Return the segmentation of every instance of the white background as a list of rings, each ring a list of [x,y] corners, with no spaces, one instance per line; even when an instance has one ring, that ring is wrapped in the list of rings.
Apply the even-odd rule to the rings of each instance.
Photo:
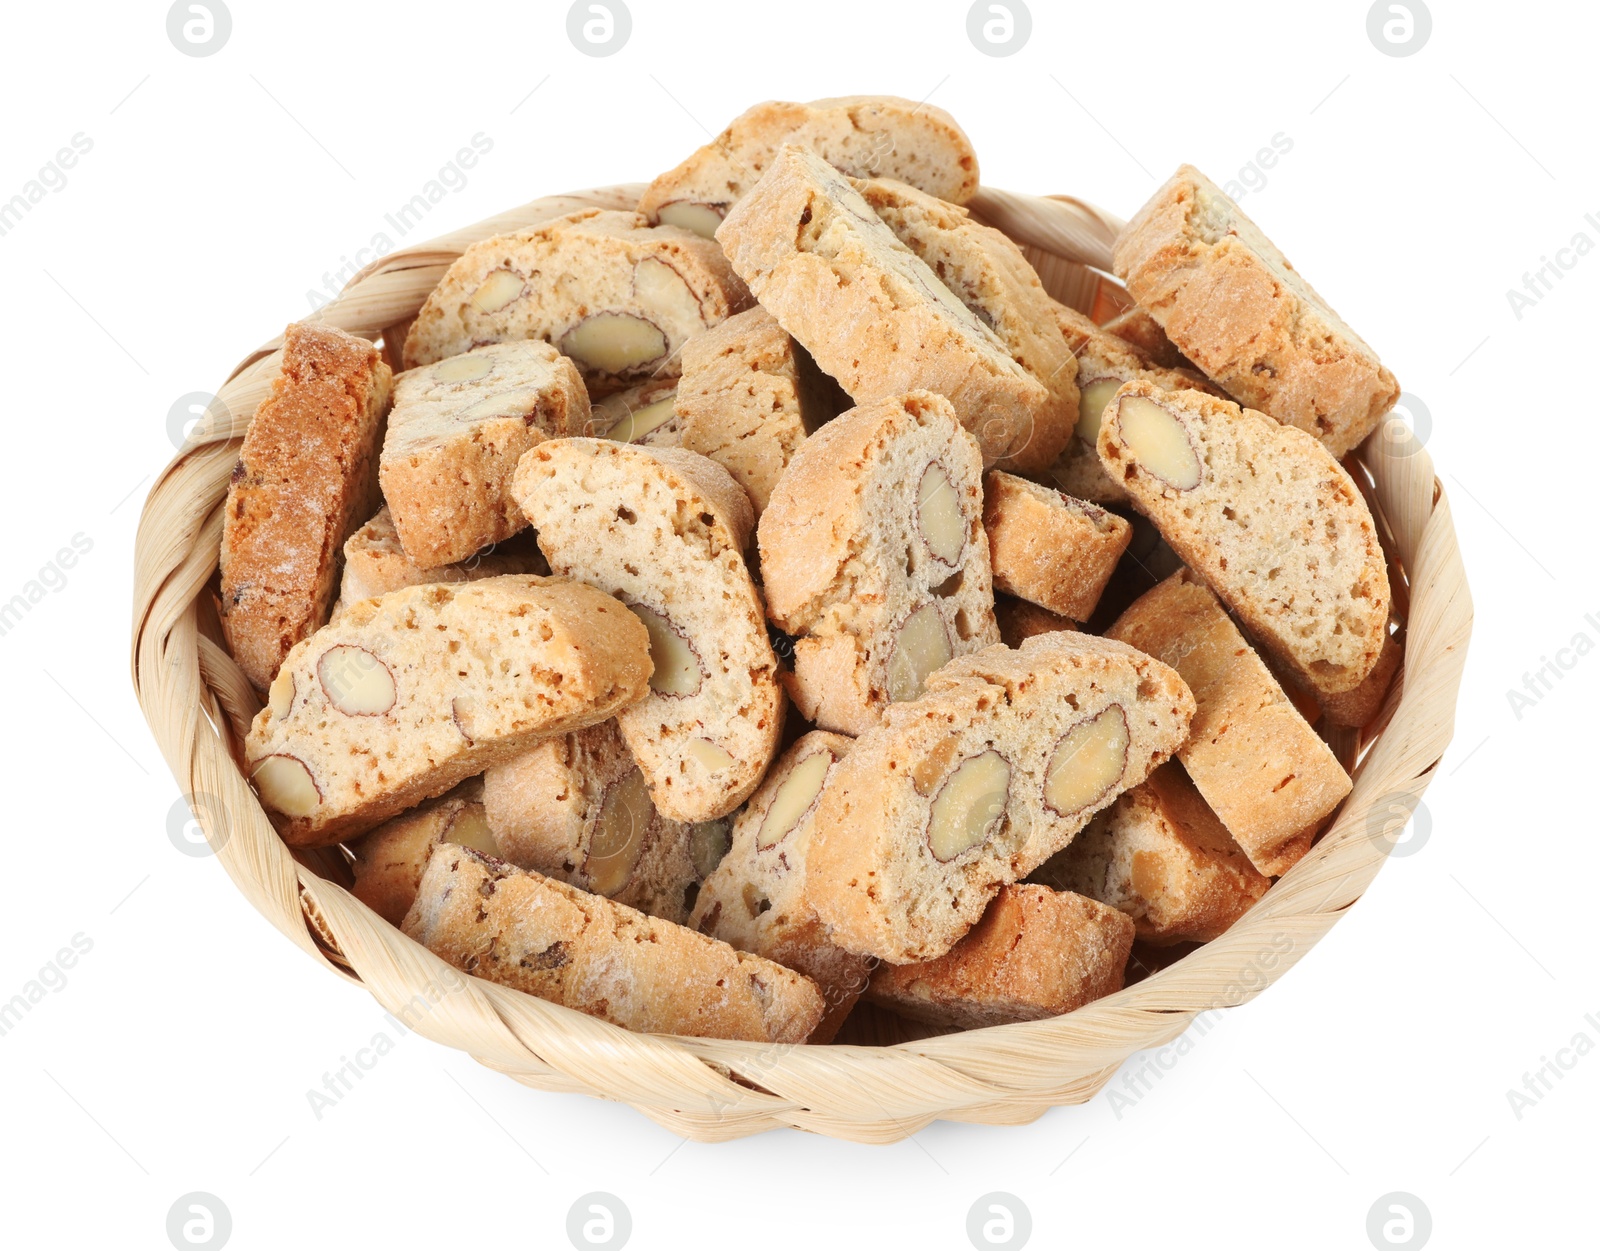
[[[1520,318],[1505,293],[1581,232],[1600,245],[1592,88],[1596,19],[1570,4],[1434,4],[1432,36],[1415,56],[1382,56],[1367,37],[1365,3],[1052,5],[1035,0],[1030,42],[1004,59],[974,50],[961,3],[690,4],[632,0],[633,34],[616,56],[583,57],[566,38],[564,3],[342,5],[232,0],[233,33],[215,56],[181,56],[167,37],[162,3],[8,6],[0,201],[12,196],[80,132],[93,147],[0,243],[0,330],[10,417],[0,601],[20,592],[78,534],[93,547],[0,643],[7,703],[8,880],[0,913],[0,1001],[23,989],[78,934],[93,947],[0,1043],[6,1245],[160,1247],[175,1198],[205,1190],[231,1211],[236,1248],[472,1245],[560,1247],[575,1198],[605,1190],[629,1207],[635,1246],[967,1245],[967,1209],[986,1191],[1011,1193],[1032,1213],[1032,1244],[1365,1248],[1368,1209],[1387,1191],[1417,1195],[1431,1212],[1437,1248],[1553,1245],[1591,1223],[1600,1055],[1583,1055],[1519,1118],[1506,1094],[1581,1033],[1600,1043],[1591,887],[1600,864],[1592,803],[1598,659],[1585,656],[1519,717],[1506,693],[1580,633],[1600,643],[1594,513],[1599,452],[1591,373],[1600,256],[1584,255]],[[1099,1098],[1016,1129],[937,1124],[895,1147],[866,1148],[784,1131],[725,1146],[685,1144],[625,1106],[530,1091],[412,1035],[319,1121],[305,1093],[387,1025],[375,1001],[309,963],[248,906],[212,859],[181,855],[167,836],[176,788],[131,697],[127,663],[132,539],[144,491],[171,454],[167,413],[181,394],[215,389],[238,358],[311,308],[311,293],[480,131],[494,147],[405,245],[549,192],[652,177],[756,100],[876,91],[933,101],[961,120],[993,186],[1081,195],[1127,215],[1184,159],[1228,181],[1281,133],[1293,146],[1242,203],[1427,407],[1427,442],[1451,499],[1479,611],[1455,739],[1426,801],[1427,844],[1393,861],[1329,937],[1263,997],[1228,1014],[1130,1108]]]

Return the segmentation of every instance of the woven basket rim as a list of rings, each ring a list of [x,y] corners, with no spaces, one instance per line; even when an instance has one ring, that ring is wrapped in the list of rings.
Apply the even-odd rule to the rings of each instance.
[[[677,1133],[717,1141],[787,1125],[857,1141],[894,1142],[936,1119],[1021,1124],[1053,1106],[1090,1099],[1130,1053],[1171,1041],[1200,1014],[1246,1002],[1292,967],[1366,889],[1391,847],[1377,835],[1420,799],[1449,741],[1473,612],[1446,496],[1425,450],[1392,414],[1356,454],[1372,480],[1364,485],[1410,588],[1403,673],[1368,736],[1343,744],[1355,786],[1314,848],[1226,933],[1144,980],[1065,1016],[886,1045],[784,1046],[635,1033],[493,983],[462,976],[317,872],[317,855],[291,853],[268,822],[233,755],[259,701],[222,646],[209,596],[221,534],[222,501],[246,425],[277,371],[281,335],[243,358],[217,393],[225,414],[169,463],[145,501],[136,539],[132,666],[135,689],[156,741],[227,873],[252,904],[324,968],[360,983],[414,1029],[528,1085],[625,1101]],[[633,209],[643,184],[626,184],[540,199],[374,261],[309,319],[376,340],[407,323],[450,263],[471,243],[587,207]],[[1086,284],[1073,292],[1119,287],[1104,275],[1121,220],[1078,198],[1024,195],[983,187],[969,207],[976,216]]]

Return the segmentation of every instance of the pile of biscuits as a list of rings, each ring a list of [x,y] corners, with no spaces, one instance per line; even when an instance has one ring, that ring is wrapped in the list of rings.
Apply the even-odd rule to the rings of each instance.
[[[1123,987],[1133,951],[1184,950],[1222,934],[1304,855],[1352,784],[1327,735],[1378,716],[1401,659],[1385,556],[1364,493],[1342,463],[1398,399],[1394,377],[1215,184],[1185,165],[1133,216],[1114,247],[1116,315],[1103,326],[1052,298],[1021,248],[962,207],[978,190],[977,160],[965,134],[942,110],[886,96],[758,105],[645,192],[636,211],[585,210],[468,247],[405,329],[376,345],[322,324],[289,326],[280,376],[252,419],[227,498],[216,603],[229,651],[263,698],[240,759],[283,838],[382,916],[455,967],[639,1031],[779,1042],[833,1041],[854,1014],[891,1014],[932,1032],[1052,1017]]]

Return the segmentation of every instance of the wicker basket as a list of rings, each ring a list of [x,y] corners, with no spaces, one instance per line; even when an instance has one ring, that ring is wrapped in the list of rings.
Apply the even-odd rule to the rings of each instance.
[[[1247,1001],[1291,967],[1362,893],[1392,846],[1383,836],[1415,806],[1448,742],[1473,613],[1447,502],[1428,456],[1397,419],[1390,419],[1350,462],[1385,531],[1406,638],[1405,671],[1379,717],[1362,734],[1346,733],[1332,743],[1355,776],[1355,787],[1312,851],[1225,935],[1126,989],[1061,1018],[973,1031],[882,1045],[781,1046],[638,1034],[484,980],[464,978],[349,895],[344,860],[328,853],[291,854],[269,823],[239,768],[241,742],[259,701],[223,647],[212,599],[226,490],[248,420],[278,372],[280,339],[246,356],[219,391],[228,418],[199,434],[165,471],[146,502],[137,535],[133,659],[136,690],[155,737],[225,869],[253,905],[326,969],[363,983],[380,1003],[422,1033],[538,1089],[582,1092],[629,1103],[662,1125],[697,1140],[726,1140],[785,1125],[857,1141],[894,1142],[935,1120],[1025,1123],[1055,1105],[1087,1101],[1131,1053],[1174,1040],[1199,1013]],[[359,275],[316,319],[392,346],[449,265],[468,244],[585,207],[632,208],[641,188],[623,186],[540,200],[432,242],[384,257]],[[1054,296],[1102,319],[1128,300],[1104,273],[1119,221],[1083,202],[983,190],[971,208],[1022,244]]]

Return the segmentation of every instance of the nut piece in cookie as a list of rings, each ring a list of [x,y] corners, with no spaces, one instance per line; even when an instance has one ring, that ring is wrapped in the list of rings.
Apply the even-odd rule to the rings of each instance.
[[[688,929],[467,848],[444,843],[434,849],[403,927],[405,933],[460,970],[637,1031],[764,1042],[801,1043],[822,1017],[822,998],[815,985],[801,974]]]
[[[229,649],[252,684],[265,691],[292,647],[326,622],[337,585],[340,549],[349,534],[378,507],[378,448],[391,389],[391,373],[372,344],[331,327],[295,323],[286,329],[280,374],[252,417],[228,491],[221,542],[219,615]]]
[[[714,243],[674,226],[652,226],[640,214],[590,208],[524,231],[480,241],[458,257],[420,310],[407,335],[403,358],[410,369],[464,353],[477,345],[535,338],[552,343],[578,366],[593,395],[603,394],[651,378],[676,378],[679,351],[686,340],[747,305],[748,294]]]
[[[445,796],[427,802],[388,821],[348,845],[353,857],[354,895],[390,923],[399,926],[415,898],[421,877],[434,847],[445,841],[491,855],[500,854],[486,818],[479,780],[470,779]]]
[[[1270,879],[1255,868],[1178,765],[1170,761],[1153,772],[1146,782],[1122,795],[1110,809],[1098,815],[1072,844],[1036,871],[1029,880],[1096,899],[1130,916],[1139,939],[1158,945],[1209,941],[1227,930],[1270,887]]]
[[[1113,267],[1139,305],[1148,311],[1183,355],[1243,404],[1317,437],[1336,458],[1360,444],[1399,397],[1399,385],[1372,350],[1331,308],[1237,204],[1193,166],[1184,165],[1164,184],[1128,223],[1114,245]]]
[[[944,955],[925,963],[877,966],[867,996],[875,1003],[905,1015],[944,1028],[967,1029],[1059,1016],[1122,988],[1125,967],[1135,934],[1133,922],[1120,912],[1083,895],[1060,892],[1041,885],[1005,885],[976,924]]]
[[[820,985],[827,1006],[824,1018],[810,1042],[829,1042],[859,998],[870,974],[872,961],[836,946],[805,896],[806,857],[818,801],[828,776],[851,748],[852,739],[815,730],[802,736],[784,753],[734,822],[730,850],[701,888],[689,924],[696,929],[805,973]]]
[[[956,660],[932,677],[922,699],[890,707],[881,724],[862,735],[828,781],[819,803],[809,848],[807,894],[836,944],[896,963],[931,960],[945,953],[978,918],[1001,885],[1020,880],[1069,843],[1093,816],[1173,752],[1186,736],[1195,701],[1173,669],[1121,643],[1063,630],[1030,638],[1016,652],[999,645]]]
[[[996,642],[988,546],[982,523],[981,460],[976,440],[958,423],[949,401],[926,391],[861,406],[836,418],[802,444],[776,488],[758,527],[762,577],[770,619],[796,640],[793,673],[785,677],[800,713],[823,729],[857,735],[876,723],[885,706],[919,696],[926,677],[951,659]]]
[[[460,585],[419,585],[350,605],[339,620],[295,646],[276,677],[244,743],[248,772],[265,806],[281,815],[280,830],[290,846],[324,846],[358,834],[494,765],[520,754],[544,736],[604,721],[646,694],[650,674],[649,635],[632,614],[598,589],[561,579],[510,574]]]
[[[1047,389],[1050,401],[1037,411],[1029,436],[997,463],[999,467],[1017,474],[1043,474],[1057,461],[1079,421],[1078,364],[1055,316],[1055,306],[1019,246],[1000,231],[972,220],[966,210],[898,182],[878,179],[854,182],[854,186],[895,236],[931,268],[939,280],[999,338],[1015,361]]]
[[[1284,873],[1304,854],[1317,827],[1351,790],[1351,781],[1327,744],[1317,735],[1223,609],[1213,592],[1192,572],[1182,569],[1134,602],[1111,627],[1107,634],[1172,665],[1189,685],[1197,706],[1189,738],[1177,755],[1198,790],[1259,871],[1272,876]]]
[[[490,345],[403,373],[395,381],[394,398],[380,459],[380,482],[404,551],[420,566],[428,568],[455,563],[524,529],[526,521],[509,494],[510,479],[522,454],[543,438],[581,433],[591,418],[586,390],[575,366],[547,342],[527,340]]]
[[[851,405],[837,385],[819,370],[807,352],[784,331],[766,310],[758,306],[733,317],[685,344],[675,406],[683,447],[722,464],[748,494],[758,519],[784,470],[807,435]]]
[[[732,265],[764,306],[858,405],[926,389],[948,397],[961,423],[978,438],[986,466],[1022,454],[1060,401],[1013,357],[1006,343],[947,287],[915,252],[902,243],[843,175],[815,156],[796,147],[784,147],[760,181],[723,222],[716,235]]]
[[[1105,413],[1097,445],[1101,460],[1184,563],[1204,578],[1246,625],[1298,678],[1319,695],[1338,694],[1358,687],[1375,666],[1388,633],[1390,590],[1385,559],[1368,506],[1347,472],[1313,437],[1255,411],[1193,391],[1165,392],[1145,380],[1123,384]]]
[[[732,812],[756,787],[777,750],[785,701],[759,601],[743,557],[753,520],[747,495],[720,465],[682,449],[618,443],[603,439],[560,439],[543,442],[524,456],[512,487],[553,570],[609,592],[625,605],[648,630],[653,667],[648,698],[619,715],[620,729],[647,783],[656,809],[673,820],[696,823]]]
[[[685,923],[703,875],[696,863],[696,847],[719,832],[697,834],[697,826],[663,818],[651,802],[649,790],[614,720],[544,740],[516,759],[487,770],[483,780],[487,819],[502,859],[676,923]]]
[[[676,168],[656,178],[645,190],[638,209],[652,220],[682,226],[710,239],[731,207],[752,188],[784,144],[798,145],[851,176],[895,178],[945,200],[964,204],[978,187],[978,162],[971,143],[950,115],[934,106],[890,96],[857,96],[819,100],[806,104],[772,101],[753,106]]]
[[[598,400],[593,404],[588,428],[578,432],[586,436],[609,438],[618,442],[671,447],[681,446],[680,424],[676,412],[677,379],[646,381]],[[689,343],[697,342],[703,335],[692,338]]]
[[[1088,621],[1133,532],[1127,521],[1096,506],[996,469],[985,475],[984,523],[990,546],[994,586],[1077,622]]]

